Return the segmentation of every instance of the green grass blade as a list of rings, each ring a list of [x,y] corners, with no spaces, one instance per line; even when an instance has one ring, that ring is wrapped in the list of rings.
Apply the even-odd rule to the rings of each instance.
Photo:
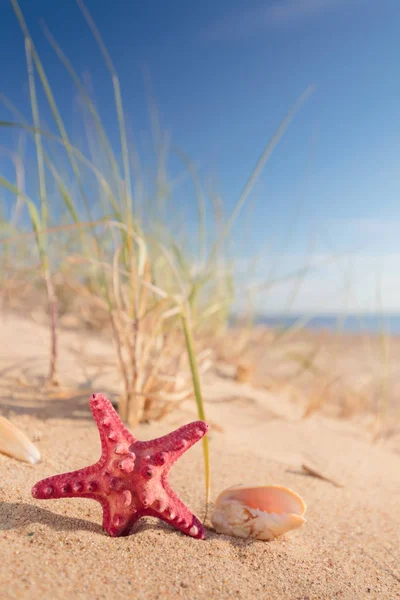
[[[40,214],[34,202],[25,194],[20,191],[16,186],[0,175],[0,185],[12,192],[18,197],[22,198],[26,204],[28,209],[32,225],[35,235],[37,245],[43,269],[48,267],[47,256],[45,248],[42,238],[42,228]]]
[[[12,5],[24,35],[26,39],[29,39],[31,45],[32,55],[41,83],[54,118],[65,146],[70,163],[72,168],[90,221],[92,221],[91,210],[84,189],[81,178],[80,172],[74,157],[69,150],[70,144],[68,135],[59,111],[49,82],[42,64],[34,46],[31,36],[17,0],[11,0]]]
[[[198,415],[201,420],[206,420],[198,367],[194,347],[191,329],[186,311],[186,310],[183,306],[181,314],[182,323],[190,366],[196,403]],[[206,492],[206,507],[208,507],[210,498],[211,480],[210,465],[209,444],[208,435],[205,435],[202,440],[203,446],[204,467]]]
[[[42,27],[45,35],[79,91],[93,119],[101,141],[106,151],[117,186],[120,192],[121,179],[117,162],[113,153],[110,142],[107,136],[98,113],[94,104],[77,74],[71,63],[64,53],[61,48],[52,35],[47,26],[43,23]]]
[[[124,113],[119,79],[113,63],[98,29],[90,13],[82,0],[77,0],[78,5],[87,22],[90,29],[102,53],[108,69],[111,75],[113,85],[117,116],[119,125],[119,130],[121,143],[124,178],[126,210],[126,217],[130,230],[132,225],[132,199],[131,182],[130,165]]]
[[[35,129],[35,140],[39,182],[39,188],[41,207],[41,215],[42,227],[46,229],[48,222],[48,211],[46,189],[44,165],[43,154],[43,150],[40,132],[40,122],[36,91],[33,62],[32,57],[32,48],[30,38],[25,38],[25,44],[27,64],[31,106],[33,121]]]

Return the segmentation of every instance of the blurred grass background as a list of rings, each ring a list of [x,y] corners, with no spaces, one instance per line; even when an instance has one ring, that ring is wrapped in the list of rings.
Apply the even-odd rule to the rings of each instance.
[[[233,365],[236,381],[257,385],[256,365],[265,362],[262,385],[277,394],[286,394],[295,401],[302,397],[305,418],[329,404],[336,407],[335,414],[346,418],[362,410],[373,411],[379,422],[386,422],[392,396],[391,343],[390,333],[383,327],[380,337],[380,368],[368,385],[355,385],[338,375],[341,350],[336,348],[321,367],[320,358],[333,343],[308,337],[303,330],[313,315],[303,316],[286,328],[274,330],[256,327],[254,307],[257,294],[265,293],[282,280],[273,264],[266,282],[237,290],[236,267],[229,251],[232,230],[259,175],[290,122],[313,91],[312,85],[299,97],[265,147],[230,214],[225,214],[223,199],[211,190],[206,194],[196,166],[183,150],[172,146],[160,124],[154,97],[148,97],[154,149],[154,163],[144,164],[138,149],[128,136],[122,86],[100,33],[82,0],[77,2],[102,54],[114,96],[114,128],[118,133],[118,146],[111,142],[91,91],[45,26],[44,33],[53,48],[54,55],[73,81],[81,110],[80,137],[69,131],[17,0],[11,0],[24,36],[31,114],[30,120],[23,117],[13,99],[0,97],[11,118],[0,122],[2,130],[15,130],[17,146],[0,148],[2,159],[12,162],[13,174],[4,169],[0,176],[4,194],[0,220],[1,302],[4,309],[27,311],[46,302],[50,344],[47,385],[62,385],[58,373],[58,351],[60,327],[67,323],[75,328],[109,332],[113,339],[115,362],[124,389],[117,403],[120,415],[131,427],[142,421],[161,418],[189,398],[194,397],[200,419],[206,418],[200,377],[218,362]],[[182,179],[191,180],[197,213],[195,224],[188,222],[175,193]],[[283,312],[289,312],[295,302],[297,292],[314,262],[307,258],[303,268],[283,277],[293,280],[293,288]],[[239,294],[246,308],[240,320],[233,320],[233,306]],[[170,174],[168,167],[171,154],[182,163],[180,177]],[[208,437],[204,438],[207,484],[209,490]],[[35,151],[35,169],[26,159],[28,146]],[[343,314],[337,326],[338,338],[343,335]],[[291,369],[279,373],[279,365],[290,361]],[[339,258],[334,251],[324,260],[327,264]],[[368,335],[361,342],[371,352]],[[27,192],[37,187],[37,195]],[[298,335],[306,335],[307,344]]]

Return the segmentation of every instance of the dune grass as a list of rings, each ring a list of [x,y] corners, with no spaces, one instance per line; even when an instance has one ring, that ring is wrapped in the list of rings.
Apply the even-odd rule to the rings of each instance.
[[[0,173],[0,184],[6,192],[6,211],[1,221],[2,241],[3,298],[9,286],[31,284],[33,289],[44,289],[47,297],[50,346],[47,385],[60,385],[57,368],[58,348],[58,322],[60,307],[69,304],[78,316],[86,306],[94,323],[110,329],[114,341],[116,366],[123,386],[117,406],[121,416],[131,426],[148,419],[161,418],[187,398],[194,396],[199,418],[206,419],[200,376],[210,367],[210,350],[205,342],[226,328],[235,294],[233,269],[226,257],[225,244],[233,226],[266,162],[294,116],[314,88],[308,88],[291,109],[264,150],[228,218],[215,227],[215,234],[205,230],[206,200],[194,165],[183,152],[178,151],[188,177],[193,181],[198,212],[198,232],[195,240],[177,236],[174,226],[162,217],[166,203],[173,207],[173,182],[166,169],[166,145],[159,131],[154,186],[147,188],[137,148],[129,144],[121,85],[110,55],[90,14],[81,0],[78,4],[100,50],[109,73],[114,96],[116,126],[119,132],[119,148],[113,148],[94,102],[75,69],[45,26],[44,33],[74,84],[85,113],[84,128],[89,135],[84,150],[72,142],[52,88],[17,0],[11,0],[24,37],[32,118],[26,120],[9,98],[0,98],[13,117],[0,123],[2,128],[14,129],[34,143],[37,173],[25,172],[22,155],[15,160],[16,181]],[[210,470],[208,436],[203,439],[207,502],[210,488]],[[38,194],[32,194],[32,179],[37,181]],[[44,113],[38,98],[44,98],[48,104]],[[152,218],[143,215],[143,199],[146,211]],[[53,122],[47,126],[49,114]],[[64,164],[57,159],[64,155]]]
[[[25,118],[9,98],[0,98],[12,117],[0,126],[19,133],[19,148],[0,148],[13,164],[15,179],[0,172],[0,185],[6,193],[3,213],[0,217],[1,303],[18,296],[26,307],[35,295],[41,300],[46,295],[50,341],[47,386],[62,385],[57,368],[60,316],[67,312],[75,316],[77,326],[109,331],[114,343],[116,368],[122,381],[117,410],[130,427],[150,419],[161,419],[190,397],[195,399],[199,419],[207,419],[200,379],[215,361],[224,360],[234,365],[236,381],[256,384],[253,370],[255,351],[260,361],[260,344],[265,362],[275,365],[277,356],[294,365],[292,376],[268,376],[268,390],[302,401],[304,419],[329,405],[341,405],[336,414],[345,418],[372,403],[367,391],[340,380],[336,366],[339,356],[335,354],[327,367],[319,357],[324,348],[316,342],[303,349],[295,341],[313,315],[302,316],[292,326],[272,332],[254,330],[253,298],[286,280],[294,283],[282,313],[288,314],[295,304],[300,287],[310,270],[341,259],[337,252],[315,266],[310,255],[302,269],[279,277],[278,266],[272,264],[267,281],[250,285],[245,326],[226,334],[235,298],[235,265],[228,259],[227,244],[233,226],[265,164],[299,108],[313,91],[312,85],[298,99],[267,144],[230,213],[223,219],[220,199],[212,193],[205,194],[195,165],[181,149],[171,148],[183,165],[183,176],[192,181],[197,212],[197,231],[178,230],[176,220],[165,219],[166,212],[180,214],[174,199],[175,179],[168,171],[168,141],[160,127],[154,103],[149,106],[157,153],[150,183],[137,148],[128,139],[121,84],[102,37],[82,0],[77,1],[103,56],[115,99],[115,128],[119,133],[119,144],[113,145],[86,85],[44,24],[43,32],[75,86],[84,114],[82,131],[87,132],[84,145],[74,144],[17,0],[11,0],[24,37],[31,110],[31,118]],[[376,411],[380,426],[385,421],[389,402],[390,357],[388,333],[383,330],[380,339],[382,362]],[[203,437],[206,495],[208,504],[211,481],[208,436]],[[34,172],[25,164],[26,144],[30,144],[37,160]],[[214,228],[207,227],[206,214],[214,214]],[[342,333],[343,323],[339,318],[338,335]]]
[[[177,236],[174,224],[163,219],[165,206],[174,207],[172,178],[167,171],[167,151],[160,131],[153,188],[147,188],[137,149],[128,145],[120,82],[98,31],[82,2],[80,6],[103,53],[114,91],[116,120],[120,135],[120,148],[113,148],[94,103],[83,83],[49,31],[43,29],[56,54],[74,82],[85,110],[85,128],[89,142],[83,149],[73,143],[57,106],[55,97],[17,2],[12,0],[24,34],[32,118],[26,120],[8,98],[0,98],[14,117],[0,126],[20,132],[20,140],[31,139],[36,156],[37,195],[28,196],[32,171],[25,171],[23,151],[9,148],[1,149],[10,159],[15,171],[15,180],[0,173],[0,184],[8,194],[0,220],[1,302],[9,296],[19,296],[29,306],[36,291],[40,300],[46,293],[50,341],[47,386],[63,385],[57,374],[59,316],[66,312],[77,316],[77,325],[111,332],[115,350],[115,365],[122,381],[117,411],[131,427],[142,421],[162,418],[189,398],[194,398],[199,419],[207,419],[201,387],[201,377],[216,360],[224,359],[235,366],[235,377],[238,382],[256,384],[252,365],[261,360],[260,345],[266,363],[276,364],[275,354],[294,364],[293,375],[280,377],[274,373],[265,385],[272,392],[303,403],[303,419],[327,408],[337,407],[335,415],[345,419],[366,408],[372,410],[373,392],[341,379],[338,349],[328,364],[319,358],[324,346],[314,342],[305,349],[297,346],[296,339],[313,315],[302,316],[292,326],[272,332],[255,331],[252,310],[247,311],[244,328],[225,334],[235,297],[235,269],[226,252],[226,243],[233,225],[265,163],[295,114],[312,90],[308,88],[290,111],[267,145],[241,193],[232,213],[224,220],[214,198],[205,195],[195,166],[183,151],[173,149],[182,160],[185,176],[192,180],[198,215],[198,229],[187,244],[188,231]],[[391,371],[389,332],[383,327],[380,337],[381,370],[370,385],[377,381],[374,436],[378,438],[388,419]],[[283,313],[289,313],[295,303],[298,291],[313,264],[310,259],[302,269],[279,278],[273,265],[268,280],[249,288],[249,308],[253,297],[288,279],[294,283]],[[209,441],[206,435],[203,439],[206,507],[209,501],[211,481]],[[48,126],[39,108],[38,83],[48,104],[56,128]],[[208,209],[216,215],[214,233],[206,229],[205,213]],[[337,329],[338,337],[343,333],[344,310]],[[339,260],[340,256],[333,252],[324,264]],[[143,214],[143,197],[147,200],[146,208],[152,219]],[[349,276],[345,282],[345,297],[349,292]]]

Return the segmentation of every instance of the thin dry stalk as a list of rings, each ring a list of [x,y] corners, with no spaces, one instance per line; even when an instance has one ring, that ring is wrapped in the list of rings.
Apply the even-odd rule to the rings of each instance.
[[[110,319],[116,349],[117,363],[123,384],[123,391],[119,403],[120,416],[132,426],[142,421],[161,418],[191,396],[193,391],[187,357],[185,355],[185,341],[181,333],[177,330],[175,322],[170,320],[175,318],[179,312],[179,308],[163,294],[158,294],[157,288],[152,284],[150,263],[148,259],[135,267],[134,281],[137,289],[131,287],[131,273],[126,273],[120,266],[120,253],[119,249],[115,254],[109,287]],[[205,353],[200,361],[200,370],[209,365],[209,358]],[[134,318],[130,316],[132,301],[135,305]]]
[[[48,381],[50,385],[58,385],[57,370],[58,347],[57,332],[58,310],[58,305],[53,282],[49,270],[45,270],[44,276],[46,287],[49,306],[50,327],[51,341],[50,359]]]

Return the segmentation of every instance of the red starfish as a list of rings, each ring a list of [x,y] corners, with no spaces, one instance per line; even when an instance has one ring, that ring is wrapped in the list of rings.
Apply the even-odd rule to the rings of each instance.
[[[134,523],[143,516],[157,517],[169,523],[184,533],[196,538],[204,539],[205,531],[201,523],[179,499],[170,486],[167,478],[169,470],[175,461],[207,432],[208,426],[205,422],[199,421],[188,424],[160,438],[149,441],[137,441],[125,427],[108,399],[101,394],[92,394],[90,402],[90,406],[100,434],[102,451],[99,461],[94,465],[72,472],[50,477],[38,482],[32,489],[32,496],[39,499],[51,499],[73,497],[91,498],[101,503],[103,510],[103,528],[112,536],[127,535]]]

